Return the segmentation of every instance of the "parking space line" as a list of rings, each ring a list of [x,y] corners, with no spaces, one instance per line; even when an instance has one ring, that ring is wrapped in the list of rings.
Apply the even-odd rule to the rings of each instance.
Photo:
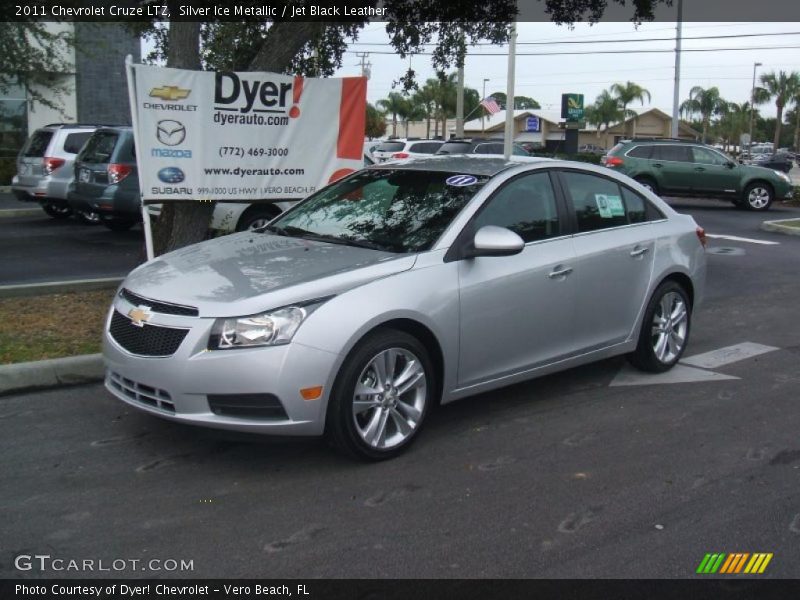
[[[749,342],[744,342],[739,344],[722,348],[686,358],[681,360],[682,364],[708,369],[714,369],[732,363],[777,350],[780,348]]]
[[[692,383],[714,381],[735,380],[740,378],[678,364],[668,371],[656,374],[644,373],[626,365],[622,368],[608,387],[630,386],[663,384]]]
[[[736,236],[731,235],[715,234],[708,234],[707,232],[706,237],[709,238],[722,239],[764,245],[780,245],[780,242],[769,241],[765,240],[761,240]]]

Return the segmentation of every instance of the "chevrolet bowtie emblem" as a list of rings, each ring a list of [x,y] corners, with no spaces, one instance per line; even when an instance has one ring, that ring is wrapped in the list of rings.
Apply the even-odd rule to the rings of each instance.
[[[143,327],[144,323],[148,321],[152,315],[150,307],[144,306],[140,306],[132,309],[128,312],[132,324],[139,327]]]
[[[162,86],[151,89],[149,96],[162,99],[168,101],[173,101],[185,99],[190,95],[191,90],[179,88],[178,86]]]

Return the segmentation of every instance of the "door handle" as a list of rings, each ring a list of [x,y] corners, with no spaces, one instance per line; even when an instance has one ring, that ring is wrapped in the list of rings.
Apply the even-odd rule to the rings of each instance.
[[[698,172],[704,172],[706,169],[702,167],[696,167],[694,170]]]
[[[657,168],[661,168],[664,166],[660,163],[653,163],[653,166]]]
[[[563,268],[556,267],[556,269],[548,274],[548,278],[555,279],[561,277],[565,277],[571,273],[573,269],[569,267]]]
[[[650,249],[647,247],[636,247],[635,249],[630,252],[630,256],[635,258],[640,257],[647,253]]]

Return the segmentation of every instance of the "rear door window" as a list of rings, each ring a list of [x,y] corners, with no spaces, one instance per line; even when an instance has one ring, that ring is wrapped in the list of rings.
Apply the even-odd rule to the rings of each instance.
[[[420,142],[412,144],[409,148],[410,152],[425,154],[433,154],[441,147],[442,143],[440,142]]]
[[[661,145],[659,146],[654,146],[652,158],[658,160],[676,162],[691,162],[692,160],[689,146],[667,145]]]
[[[65,137],[63,149],[65,153],[74,154],[78,154],[87,141],[92,136],[93,132],[89,131],[87,132],[73,133],[69,134]]]
[[[653,146],[643,145],[632,148],[627,154],[630,157],[647,159],[651,158]]]
[[[37,158],[44,157],[53,135],[53,131],[43,130],[37,130],[31,137],[26,145],[23,156]]]
[[[437,152],[439,154],[461,154],[467,152],[470,144],[467,142],[445,142],[439,149]]]
[[[90,163],[109,163],[119,136],[116,132],[105,131],[95,133],[86,144],[79,157],[83,162]]]

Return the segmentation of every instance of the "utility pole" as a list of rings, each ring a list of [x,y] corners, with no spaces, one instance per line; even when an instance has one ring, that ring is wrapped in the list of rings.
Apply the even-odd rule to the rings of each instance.
[[[371,75],[371,63],[366,60],[369,56],[370,52],[356,52],[356,56],[361,59],[360,63],[362,76],[369,79]]]
[[[682,8],[683,0],[678,0],[676,36],[675,64],[672,120],[671,127],[671,138],[679,138],[679,113],[680,69],[682,34]]]
[[[753,142],[752,138],[753,132],[754,114],[755,92],[756,70],[758,66],[762,66],[761,62],[755,62],[753,69],[753,77],[751,91],[751,101],[750,114],[749,131],[750,145],[748,148],[748,158],[752,160],[752,146]],[[740,154],[742,153],[742,149],[740,147]]]
[[[464,138],[464,68],[463,63],[458,70],[456,109],[456,137],[460,138]]]
[[[513,129],[515,123],[514,116],[515,96],[514,98],[515,75],[516,41],[517,37],[516,22],[512,22],[510,32],[508,64],[507,83],[506,119],[505,126],[504,149],[504,156],[506,160],[509,160],[512,153],[514,133]]]

